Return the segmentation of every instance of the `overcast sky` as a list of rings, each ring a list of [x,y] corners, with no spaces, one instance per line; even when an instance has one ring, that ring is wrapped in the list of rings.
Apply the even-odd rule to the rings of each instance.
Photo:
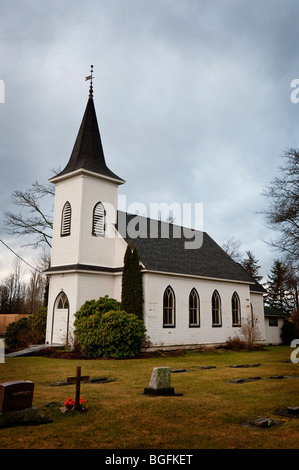
[[[299,105],[291,102],[291,81],[299,77],[298,28],[299,4],[297,0],[13,0],[1,3],[0,38],[0,79],[5,86],[4,104],[0,102],[1,181],[0,238],[30,262],[38,254],[22,247],[22,240],[6,235],[3,224],[3,211],[13,208],[10,197],[14,190],[27,188],[36,180],[44,184],[51,177],[53,168],[64,168],[70,156],[87,101],[89,82],[84,81],[94,64],[94,99],[107,165],[127,183],[120,188],[120,194],[126,196],[127,206],[138,201],[148,206],[152,202],[203,203],[203,229],[218,243],[231,236],[242,242],[241,251],[251,250],[262,266],[261,273],[267,277],[274,258],[280,257],[264,242],[275,235],[265,226],[264,216],[257,214],[267,202],[261,193],[278,173],[282,153],[289,147],[299,148]],[[4,246],[0,245],[0,278],[10,269],[13,256]]]

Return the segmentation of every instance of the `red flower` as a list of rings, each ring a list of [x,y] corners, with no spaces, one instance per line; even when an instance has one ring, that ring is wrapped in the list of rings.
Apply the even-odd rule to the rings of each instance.
[[[72,398],[70,398],[66,400],[64,404],[65,407],[70,410],[74,408],[75,406],[75,400]],[[88,408],[88,406],[86,400],[83,400],[81,396],[80,398],[79,403],[79,408],[83,411],[87,410]]]

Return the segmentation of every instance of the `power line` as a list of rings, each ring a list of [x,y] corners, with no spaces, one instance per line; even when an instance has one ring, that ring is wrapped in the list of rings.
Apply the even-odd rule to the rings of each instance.
[[[16,256],[23,262],[29,266],[29,267],[38,272],[42,274],[42,271],[39,270],[31,265],[26,261],[11,248],[1,239],[0,238],[0,242],[7,248]]]

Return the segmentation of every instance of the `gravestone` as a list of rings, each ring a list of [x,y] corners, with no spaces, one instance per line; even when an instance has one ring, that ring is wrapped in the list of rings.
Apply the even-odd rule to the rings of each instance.
[[[153,369],[151,378],[149,383],[149,387],[144,389],[144,393],[149,395],[158,396],[165,395],[163,396],[178,395],[182,394],[174,394],[174,388],[170,385],[171,369],[168,367],[157,367]]]
[[[32,407],[33,397],[34,383],[30,381],[18,380],[20,381],[15,381],[7,382],[0,384],[0,412],[21,410]]]
[[[258,380],[261,380],[261,377],[257,376],[259,377],[253,377],[245,378],[233,379],[229,381],[231,383],[235,383],[236,384],[250,382]]]
[[[295,418],[299,419],[299,406],[292,406],[281,410],[277,410],[275,414],[279,415],[290,418]]]
[[[295,415],[299,417],[299,406],[294,406],[292,407],[288,407],[287,410],[289,414],[291,414]]]
[[[266,418],[258,418],[248,422],[245,422],[239,423],[240,425],[248,428],[252,428],[255,427],[264,429],[271,428],[271,427],[281,425],[282,423],[281,421],[277,421],[271,418],[270,418],[264,417]]]
[[[251,425],[263,428],[267,428],[272,426],[276,424],[277,422],[271,418],[259,418],[249,422]]]
[[[34,383],[30,381],[19,380],[17,381],[6,382],[0,384],[0,427],[4,427],[28,424],[37,424],[44,421],[40,416],[37,408],[32,406],[33,399]]]

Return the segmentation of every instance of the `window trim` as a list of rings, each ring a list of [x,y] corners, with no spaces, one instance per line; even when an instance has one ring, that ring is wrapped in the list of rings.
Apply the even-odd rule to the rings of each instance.
[[[165,290],[163,296],[163,328],[175,328],[176,326],[176,303],[175,294],[173,288],[169,285]],[[165,310],[171,310],[172,317],[172,322],[170,323],[166,323],[166,317],[170,314]],[[168,301],[169,301],[170,295],[172,296],[172,306],[169,307],[168,304],[166,306],[166,300]],[[167,295],[167,299],[166,299],[166,295]]]
[[[96,237],[103,237],[105,236],[106,222],[106,212],[103,203],[100,201],[95,204],[95,205],[93,209],[92,224],[92,235]],[[97,223],[98,224],[100,219],[102,219],[102,228],[101,226],[99,231],[96,227]],[[102,214],[96,214],[96,209],[101,209]]]
[[[219,292],[216,290],[214,290],[211,301],[212,311],[212,327],[222,327],[222,313],[221,298]],[[214,322],[214,310],[216,310],[216,308],[214,308],[214,304],[213,303],[215,298],[219,299],[218,300],[218,303],[219,305],[217,309],[217,314],[219,317],[219,322]]]
[[[189,328],[199,328],[200,326],[200,298],[196,288],[192,288],[192,289],[189,294]],[[195,323],[192,322],[192,318],[195,312],[196,310],[197,322]],[[196,297],[197,302],[197,306],[195,307],[190,305],[191,301],[193,302]]]
[[[61,291],[59,295],[57,297],[55,303],[55,309],[57,310],[68,309],[69,307],[69,301],[67,296],[64,291]],[[59,305],[61,301],[62,307],[59,306]]]
[[[231,302],[232,310],[232,326],[235,327],[240,327],[241,325],[241,305],[239,296],[236,291],[235,291],[232,296]],[[238,320],[238,322],[234,322],[234,316],[235,312],[237,312]],[[236,310],[234,307],[234,299],[235,301],[236,299],[238,308]]]
[[[61,237],[70,236],[71,234],[71,226],[72,210],[71,205],[69,201],[66,201],[63,207],[61,217],[61,226],[60,235]]]

